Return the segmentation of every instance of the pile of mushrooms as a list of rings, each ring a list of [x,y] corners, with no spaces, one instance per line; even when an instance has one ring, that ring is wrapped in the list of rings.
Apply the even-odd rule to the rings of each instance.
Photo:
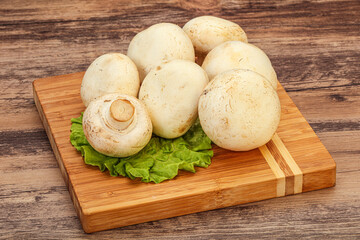
[[[227,20],[210,16],[201,16],[193,19],[186,23],[183,28],[171,23],[156,24],[138,33],[130,42],[126,56],[119,53],[111,53],[100,56],[88,68],[83,78],[81,88],[81,96],[86,109],[83,116],[83,127],[85,135],[91,145],[99,152],[109,156],[124,157],[136,154],[149,142],[153,133],[161,137],[170,139],[179,137],[185,134],[198,117],[203,130],[214,143],[223,148],[238,151],[247,151],[258,147],[268,142],[275,132],[279,124],[281,108],[277,92],[277,77],[269,59],[262,50],[249,43],[244,30],[237,24]]]

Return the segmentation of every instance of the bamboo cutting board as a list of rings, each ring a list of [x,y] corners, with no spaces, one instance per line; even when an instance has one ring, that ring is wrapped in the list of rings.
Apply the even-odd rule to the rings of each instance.
[[[97,167],[92,167],[84,164],[81,155],[70,143],[69,138],[70,134],[71,118],[78,117],[85,108],[80,97],[80,86],[84,72],[40,79],[33,81],[34,98],[35,102],[63,176],[84,230],[88,233],[108,229],[224,207],[266,199],[294,194],[334,186],[336,177],[335,162],[300,112],[279,83],[278,92],[282,107],[282,112],[280,124],[276,133],[270,142],[260,148],[246,152],[234,152],[222,149],[214,145],[214,155],[211,165],[207,168],[197,168],[197,174],[182,171],[175,179],[158,184],[143,183],[138,180],[132,180],[122,177],[111,177],[108,172],[100,172]]]

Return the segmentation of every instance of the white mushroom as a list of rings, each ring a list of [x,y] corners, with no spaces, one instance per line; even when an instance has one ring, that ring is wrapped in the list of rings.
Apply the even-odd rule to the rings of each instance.
[[[135,154],[145,147],[150,140],[152,135],[152,126],[150,118],[144,105],[137,99],[131,96],[119,94],[109,94],[93,100],[86,109],[83,115],[83,130],[88,141],[93,148],[99,152],[109,156],[118,157],[126,157]]]
[[[204,53],[207,54],[211,50],[220,44],[229,41],[239,41],[248,42],[246,34],[242,28],[237,24],[233,22],[220,18],[212,16],[203,16],[192,19],[184,25],[183,29],[190,38],[195,48],[196,52]]]
[[[139,90],[140,84],[138,71],[135,65],[130,58],[125,55],[118,53],[109,53],[101,56],[94,60],[94,61],[88,68],[83,78],[81,86],[81,97],[85,106],[88,106],[91,101],[96,98],[111,93],[119,93],[133,96],[137,96]]]
[[[222,73],[218,75],[208,84],[200,98],[199,103],[199,117],[202,128],[209,138],[218,146],[227,149],[237,151],[247,151],[261,146],[267,143],[271,138],[275,132],[279,124],[281,111],[280,102],[277,93],[267,80],[261,75],[249,70],[237,69],[233,69]]]
[[[190,39],[180,27],[174,24],[168,23],[160,23],[152,26],[137,34],[132,40],[129,45],[127,55],[134,61],[138,68],[141,82],[150,71],[150,70],[159,65],[175,59],[181,59],[195,61],[194,49]]]
[[[208,53],[202,65],[202,66],[207,73],[210,80],[214,78],[218,74],[225,71],[236,68],[247,69],[254,71],[260,74],[269,80],[274,89],[276,89],[278,83],[276,73],[272,66],[271,62],[267,56],[262,50],[251,44],[238,41],[229,41],[231,42],[226,42],[216,47]]]
[[[149,112],[153,126],[153,132],[160,137],[169,138],[175,138],[185,134],[197,118],[197,111],[198,101],[201,94],[208,82],[208,78],[204,70],[199,66],[191,61],[179,60],[173,60],[154,69],[146,76],[141,86],[139,94],[139,98],[146,106]]]

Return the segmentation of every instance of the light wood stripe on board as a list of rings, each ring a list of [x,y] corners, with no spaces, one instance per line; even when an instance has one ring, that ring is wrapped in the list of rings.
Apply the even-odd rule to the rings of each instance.
[[[292,172],[294,176],[294,194],[300,193],[302,192],[303,178],[303,174],[301,170],[293,158],[284,144],[280,138],[276,132],[271,140],[274,144],[281,155]]]
[[[277,197],[285,196],[286,185],[285,184],[285,175],[272,155],[266,145],[262,145],[264,146],[259,147],[259,149],[261,153],[267,162],[277,179]]]
[[[279,168],[285,178],[284,177],[284,186],[278,182],[278,190],[284,188],[284,195],[295,194],[302,192],[303,179],[303,175],[301,170],[296,163],[286,147],[276,132],[273,137],[266,145],[259,148],[259,149],[273,171],[276,177],[279,179]]]

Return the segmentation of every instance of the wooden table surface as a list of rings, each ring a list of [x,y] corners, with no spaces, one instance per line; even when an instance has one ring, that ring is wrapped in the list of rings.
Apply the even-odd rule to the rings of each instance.
[[[328,239],[360,239],[360,11],[360,1],[244,1],[219,1],[215,0],[179,1],[26,1],[0,0],[0,78],[1,82],[0,111],[0,239],[110,239],[114,238],[135,239],[285,239],[294,237]],[[250,42],[263,49],[271,59],[280,81],[333,157],[337,164],[337,185],[333,188],[210,211],[89,234],[83,232],[66,187],[34,104],[31,83],[38,78],[84,71],[95,58],[107,52],[126,52],[128,44],[136,33],[153,24],[161,22],[173,22],[181,26],[191,18],[204,14],[224,17],[241,25],[246,32]]]

